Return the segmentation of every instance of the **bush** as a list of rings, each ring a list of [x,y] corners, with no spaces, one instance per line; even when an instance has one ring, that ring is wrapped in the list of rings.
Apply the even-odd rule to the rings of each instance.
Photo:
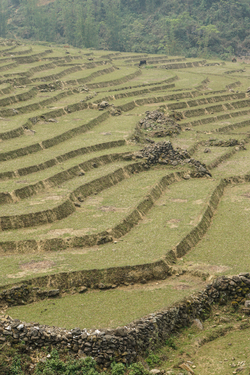
[[[142,363],[138,362],[140,363],[135,363],[129,366],[129,375],[148,375],[149,373],[149,371],[144,368],[142,364]]]
[[[155,355],[156,354],[151,353],[146,359],[147,364],[151,367],[153,367],[158,364],[160,363],[160,359],[159,356]]]
[[[90,357],[86,357],[85,359],[75,360],[69,360],[68,362],[64,362],[60,359],[57,351],[54,348],[51,353],[51,357],[45,362],[39,362],[36,368],[35,373],[37,375],[59,375],[63,374],[64,375],[100,375],[96,370],[96,362]]]
[[[121,363],[115,363],[115,362],[111,364],[111,375],[124,375],[125,371],[125,365]]]
[[[24,375],[24,374],[21,367],[21,360],[20,356],[15,356],[13,359],[12,364],[10,369],[10,373],[13,375]]]
[[[174,342],[173,338],[171,336],[170,338],[166,340],[165,344],[175,350],[177,350],[177,347],[175,343]]]

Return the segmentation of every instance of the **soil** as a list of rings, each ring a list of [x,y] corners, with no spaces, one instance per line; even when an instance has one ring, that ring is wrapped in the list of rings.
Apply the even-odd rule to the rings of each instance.
[[[33,261],[26,263],[21,264],[20,267],[23,270],[39,270],[51,268],[56,265],[55,264],[55,263],[51,261],[47,261],[46,260],[42,261],[37,261],[39,262]]]

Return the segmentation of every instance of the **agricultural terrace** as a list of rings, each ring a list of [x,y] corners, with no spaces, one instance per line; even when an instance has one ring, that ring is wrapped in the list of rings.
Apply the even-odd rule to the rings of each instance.
[[[249,171],[250,99],[248,93],[250,66],[243,61],[235,63],[200,59],[187,59],[181,56],[149,55],[88,50],[45,45],[22,45],[12,42],[1,40],[0,49],[0,290],[25,284],[41,290],[59,288],[61,298],[53,300],[19,301],[23,306],[2,305],[2,313],[8,313],[14,318],[69,328],[114,328],[168,306],[201,289],[207,281],[218,275],[230,275],[249,271],[249,254],[250,192]],[[160,142],[168,148],[171,143],[175,157],[167,160],[160,154],[155,162],[149,162]],[[140,60],[146,60],[147,64],[139,67]],[[148,153],[139,152],[146,147]]]

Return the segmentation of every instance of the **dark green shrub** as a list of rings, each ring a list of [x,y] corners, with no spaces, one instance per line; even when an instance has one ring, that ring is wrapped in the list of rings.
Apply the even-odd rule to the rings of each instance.
[[[145,375],[149,374],[149,371],[144,368],[142,364],[142,363],[138,362],[140,363],[133,363],[133,364],[129,366],[129,375]]]
[[[115,363],[115,362],[111,364],[111,375],[124,375],[126,369],[124,364],[122,363]]]
[[[175,350],[177,350],[177,347],[175,343],[174,342],[173,338],[171,336],[170,338],[166,340],[165,344]]]
[[[146,361],[149,366],[150,367],[154,367],[154,366],[159,364],[161,362],[159,356],[156,355],[152,353],[146,358]]]

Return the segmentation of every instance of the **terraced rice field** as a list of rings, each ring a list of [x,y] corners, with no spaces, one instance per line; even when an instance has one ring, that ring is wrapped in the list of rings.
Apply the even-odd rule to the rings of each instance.
[[[58,305],[58,315],[44,312],[41,317],[37,311],[44,307],[38,304],[7,310],[14,317],[18,317],[18,311],[26,321],[38,319],[41,323],[57,325],[63,309],[81,302],[73,295],[82,284],[75,278],[70,285],[63,282],[63,275],[94,270],[106,270],[101,283],[107,282],[110,267],[116,268],[138,266],[144,267],[160,260],[165,262],[168,272],[159,276],[143,272],[131,284],[165,278],[164,284],[147,287],[138,285],[134,291],[124,292],[131,282],[116,283],[117,290],[105,292],[105,304],[98,296],[98,281],[88,281],[89,291],[81,297],[91,309],[83,315],[80,308],[63,321],[66,327],[76,324],[81,327],[94,328],[115,327],[169,305],[201,287],[204,280],[191,276],[199,271],[203,278],[210,278],[215,275],[232,274],[249,270],[250,208],[249,160],[250,100],[247,90],[250,76],[250,67],[246,64],[157,55],[145,56],[128,53],[107,53],[99,51],[37,45],[18,45],[10,50],[3,39],[0,47],[0,290],[29,281],[33,286],[46,287],[55,286],[65,293]],[[148,144],[148,135],[151,142],[170,141],[174,147],[187,150],[190,157],[207,165],[212,176],[190,177],[189,163],[145,165],[145,161],[132,156]],[[135,136],[138,124],[145,116],[145,112],[158,110],[174,119],[182,129],[178,135],[158,137],[150,136],[147,130],[143,131],[143,137],[139,143]],[[158,297],[150,303],[139,303],[140,307],[125,312],[110,309],[116,297],[119,301],[125,299],[131,307],[138,301],[148,300],[152,287]],[[188,274],[189,280],[181,294],[174,292],[176,286],[170,276],[177,268]],[[97,304],[102,304],[105,318],[101,320]],[[141,58],[147,59],[147,65],[139,69],[138,65]],[[91,320],[84,318],[91,313]]]

